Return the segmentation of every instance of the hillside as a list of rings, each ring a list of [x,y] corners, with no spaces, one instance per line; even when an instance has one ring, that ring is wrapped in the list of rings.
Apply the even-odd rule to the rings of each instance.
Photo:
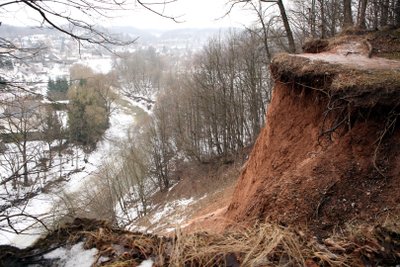
[[[177,172],[180,179],[171,189],[153,196],[151,206],[156,208],[138,221],[138,230],[143,226],[154,233],[136,233],[116,228],[103,221],[77,218],[71,223],[57,229],[32,247],[22,250],[0,245],[0,266],[18,266],[37,263],[43,266],[85,264],[85,266],[162,266],[395,266],[400,263],[400,227],[398,221],[400,213],[400,134],[398,117],[400,113],[400,62],[398,58],[400,35],[398,31],[357,36],[341,36],[328,41],[314,41],[305,45],[305,54],[291,55],[285,54],[277,55],[271,63],[271,71],[275,84],[271,102],[268,107],[266,125],[261,132],[246,163],[241,167],[244,156],[231,161],[191,164],[186,161]],[[234,191],[231,186],[240,171]]]
[[[398,189],[400,182],[399,112],[400,94],[400,61],[370,56],[368,36],[346,36],[337,38],[326,43],[319,54],[309,53],[297,55],[278,55],[272,63],[271,70],[276,82],[271,103],[267,115],[267,124],[259,136],[246,166],[240,177],[234,193],[234,198],[228,209],[227,217],[237,222],[273,221],[283,225],[307,226],[315,233],[323,235],[338,227],[344,227],[346,223],[359,221],[373,224],[392,216],[398,216],[400,209],[400,193]],[[384,37],[375,36],[373,40],[377,42]],[[308,46],[315,48],[317,43]]]

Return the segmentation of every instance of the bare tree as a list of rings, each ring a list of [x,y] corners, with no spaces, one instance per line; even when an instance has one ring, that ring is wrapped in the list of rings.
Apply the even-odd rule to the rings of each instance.
[[[147,132],[151,145],[144,145],[150,148],[149,154],[152,158],[152,165],[157,174],[160,189],[164,187],[162,177],[170,178],[169,174],[173,173],[174,161],[179,155],[203,162],[208,162],[216,157],[222,158],[228,161],[233,155],[252,142],[263,124],[266,106],[269,99],[271,86],[268,82],[268,64],[262,38],[250,31],[242,34],[233,33],[226,38],[213,38],[197,56],[192,66],[184,73],[169,77],[164,93],[159,97],[155,107],[151,130]]]
[[[167,107],[163,105],[155,106],[154,116],[147,126],[147,130],[146,134],[147,138],[145,145],[148,149],[148,154],[150,157],[151,166],[150,173],[157,179],[157,183],[160,191],[165,191],[171,186],[171,179],[172,159],[175,153],[174,153],[171,135],[172,132],[170,128],[169,118],[171,118],[167,111]]]
[[[352,8],[352,1],[350,0],[343,0],[344,11],[344,15],[343,26],[344,28],[353,26]]]
[[[115,58],[114,62],[116,70],[122,79],[122,91],[125,96],[133,99],[142,97],[146,97],[148,98],[158,92],[161,88],[162,74],[166,69],[163,58],[157,53],[153,47],[146,49],[140,49],[132,53],[124,53],[122,57]]]
[[[38,135],[41,123],[40,106],[40,101],[27,97],[25,98],[16,98],[9,101],[4,112],[3,112],[1,120],[4,126],[4,135],[2,135],[8,139],[8,142],[13,143],[17,149],[19,161],[18,165],[19,167],[10,176],[18,179],[20,175],[23,177],[23,186],[29,186],[29,177],[32,172],[36,172],[37,164],[35,164],[31,167],[28,167],[35,161],[36,155],[38,152],[36,148],[31,147],[29,141],[35,140],[35,135]]]
[[[367,8],[368,0],[360,0],[359,3],[359,10],[358,14],[357,27],[362,28],[360,29],[365,29],[366,27],[366,12]]]
[[[9,1],[4,1],[0,5],[0,13],[10,12],[9,8],[26,8],[29,12],[33,12],[40,26],[48,26],[55,29],[60,32],[70,36],[82,44],[86,42],[98,45],[107,48],[107,45],[125,45],[133,42],[136,40],[126,41],[117,40],[109,34],[95,26],[95,21],[93,21],[93,17],[102,19],[106,18],[108,19],[112,18],[112,13],[118,13],[122,11],[128,11],[133,9],[135,3],[150,11],[168,19],[176,21],[175,16],[170,16],[158,11],[154,5],[163,6],[178,0],[172,0],[161,2],[144,2],[140,0],[124,1],[102,0],[104,1],[78,0],[74,1],[62,0],[57,1],[53,0],[48,1],[44,0],[30,1],[26,0],[18,1],[11,0]],[[9,43],[8,43],[9,48],[18,48]]]
[[[297,52],[296,51],[296,47],[293,35],[289,21],[285,7],[282,0],[257,0],[261,3],[270,3],[275,4],[278,6],[280,14],[281,19],[285,30],[288,43],[288,48],[289,46],[288,52],[293,53]],[[231,3],[231,9],[236,5],[242,3],[247,4],[251,2],[252,5],[254,5],[253,0],[230,0],[229,3]]]

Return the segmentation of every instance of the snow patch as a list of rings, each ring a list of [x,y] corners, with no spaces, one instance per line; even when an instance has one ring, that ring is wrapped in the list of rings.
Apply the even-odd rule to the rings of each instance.
[[[160,221],[161,219],[169,214],[174,210],[172,206],[166,205],[163,210],[160,211],[153,215],[153,216],[150,220],[151,224],[154,224]]]
[[[154,262],[150,259],[144,261],[137,267],[152,267]]]
[[[150,220],[151,224],[153,224],[157,223],[163,218],[167,216],[172,214],[174,212],[179,209],[182,209],[186,207],[194,201],[193,196],[192,198],[186,199],[182,199],[174,201],[170,203],[166,204],[162,210],[154,214]],[[179,218],[174,220],[174,223],[179,225],[183,222],[185,218]]]
[[[58,260],[58,264],[55,266],[72,267],[78,266],[83,267],[88,267],[92,266],[95,262],[98,251],[97,249],[93,248],[89,250],[84,250],[83,246],[83,242],[80,242],[68,249],[64,248],[59,248],[49,253],[44,255],[44,259],[54,259]]]
[[[187,206],[193,202],[194,200],[192,196],[190,199],[185,199],[177,200],[176,202],[178,206]]]

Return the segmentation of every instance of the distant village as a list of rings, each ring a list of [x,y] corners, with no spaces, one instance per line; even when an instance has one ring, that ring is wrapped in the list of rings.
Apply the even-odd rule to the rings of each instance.
[[[9,90],[0,90],[0,150],[4,143],[14,142],[7,137],[14,133],[24,131],[29,133],[27,140],[40,140],[41,138],[37,133],[43,130],[43,119],[49,111],[45,106],[54,105],[56,100],[58,105],[57,116],[65,128],[67,123],[66,105],[68,100],[49,98],[49,84],[60,79],[70,82],[70,68],[75,64],[89,66],[94,72],[106,74],[112,70],[119,55],[130,53],[140,50],[153,49],[158,55],[165,56],[169,61],[169,65],[179,70],[179,64],[190,58],[194,53],[202,48],[210,37],[217,36],[221,31],[203,29],[199,30],[186,29],[163,32],[157,31],[138,31],[132,28],[117,29],[121,32],[114,35],[121,40],[137,40],[132,45],[120,47],[100,47],[96,45],[85,43],[80,43],[75,40],[60,33],[45,29],[41,32],[37,29],[33,29],[1,25],[0,34],[7,38],[14,47],[20,48],[17,52],[13,51],[12,56],[7,53],[7,49],[3,46],[0,56],[0,87],[3,80],[13,85]],[[17,94],[30,96],[22,103],[14,103],[9,106]],[[26,122],[25,129],[18,129],[22,121]]]
[[[135,43],[131,45],[122,47],[109,47],[116,53],[114,54],[104,48],[92,44],[84,43],[80,44],[75,40],[58,33],[46,33],[18,34],[18,30],[10,39],[11,43],[17,47],[23,48],[20,52],[16,54],[19,59],[12,58],[8,58],[6,54],[1,56],[0,61],[0,77],[4,77],[6,80],[25,84],[33,92],[46,95],[47,83],[49,79],[65,78],[69,79],[69,68],[74,64],[81,64],[90,66],[95,72],[107,73],[112,69],[113,59],[119,54],[125,52],[133,52],[139,49],[145,49],[152,47],[157,53],[181,60],[183,60],[202,48],[208,38],[217,34],[214,29],[199,31],[188,29],[161,33],[157,32],[144,32],[142,37],[138,34],[132,33],[117,34],[115,38],[132,39],[137,39]]]

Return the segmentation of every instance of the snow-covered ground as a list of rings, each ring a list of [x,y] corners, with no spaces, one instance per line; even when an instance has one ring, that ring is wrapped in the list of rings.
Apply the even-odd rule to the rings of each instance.
[[[110,159],[110,155],[117,153],[119,148],[118,144],[123,143],[127,138],[129,129],[134,127],[135,121],[134,114],[131,109],[123,108],[115,106],[110,119],[110,127],[106,132],[103,140],[98,144],[97,149],[86,157],[81,149],[77,148],[73,151],[74,155],[69,158],[64,158],[64,162],[62,172],[63,174],[78,169],[83,170],[69,175],[66,182],[58,184],[48,192],[39,194],[25,203],[7,211],[9,215],[14,215],[22,213],[31,215],[39,218],[46,222],[51,221],[53,205],[59,201],[59,197],[63,191],[69,193],[78,191],[91,176],[103,165]],[[44,229],[36,220],[23,216],[13,219],[13,227],[18,230],[29,229],[21,235],[17,235],[5,224],[0,226],[4,231],[0,231],[0,244],[8,244],[20,247],[26,247],[30,245],[42,234]],[[54,179],[57,175],[52,176],[48,174],[47,180]],[[54,174],[58,174],[56,170]]]
[[[137,113],[152,113],[144,102],[134,100],[121,96],[126,103],[123,107],[115,104],[110,120],[110,127],[106,132],[102,141],[97,145],[97,149],[87,156],[82,149],[75,147],[69,147],[69,153],[64,153],[61,157],[53,156],[51,167],[44,172],[37,163],[42,159],[48,158],[48,145],[44,142],[28,142],[28,154],[30,158],[28,169],[38,174],[29,177],[32,186],[16,186],[9,182],[3,184],[0,188],[0,215],[5,216],[0,218],[0,244],[8,244],[20,247],[26,247],[33,243],[44,230],[40,222],[32,218],[35,217],[50,225],[57,220],[54,216],[54,204],[60,202],[61,195],[82,191],[84,186],[87,186],[88,182],[100,168],[112,160],[111,155],[116,155],[128,138],[128,132],[135,124],[136,109],[141,111]],[[55,79],[69,76],[69,68],[74,64],[88,65],[95,73],[109,73],[112,69],[113,60],[111,56],[85,56],[67,60],[68,63],[52,62],[39,62],[29,66],[17,62],[12,69],[0,69],[0,76],[5,77],[9,80],[20,82],[35,92],[45,96],[47,89],[47,83],[49,79]],[[21,174],[21,166],[16,165],[22,163],[20,150],[13,144],[6,144],[7,152],[16,152],[0,154],[0,183],[10,176],[17,170]],[[67,122],[66,112],[61,111],[56,112],[64,127]],[[17,204],[11,202],[15,199],[22,199],[32,193],[34,196]],[[2,93],[0,98],[14,98],[13,94]],[[5,220],[1,219],[12,216],[11,225]],[[22,234],[16,235],[15,230],[24,232]],[[62,143],[52,143],[53,147]]]
[[[171,232],[175,230],[179,227],[183,226],[187,219],[187,214],[188,207],[194,204],[201,199],[196,199],[192,198],[185,199],[187,198],[180,199],[166,203],[166,204],[155,207],[154,206],[149,208],[150,212],[147,216],[148,222],[151,224],[146,227],[138,225],[136,221],[131,222],[125,229],[132,231],[147,232],[149,233],[164,230],[167,232]]]
[[[45,259],[53,259],[57,260],[57,266],[70,267],[77,267],[75,266],[84,267],[88,267],[92,266],[95,262],[98,251],[97,249],[93,248],[89,250],[85,250],[83,247],[83,242],[80,242],[69,248],[61,247],[46,254],[44,256]]]
[[[57,266],[70,267],[89,267],[94,265],[94,264],[103,262],[109,259],[102,257],[98,258],[97,255],[98,251],[95,247],[89,250],[84,250],[84,242],[80,242],[70,247],[61,247],[54,250],[46,254],[44,254],[44,258],[48,260],[54,260],[53,264]],[[152,267],[154,262],[150,259],[149,259],[142,262],[138,267]]]
[[[149,114],[152,114],[152,109],[156,101],[157,95],[156,91],[155,93],[149,94],[150,95],[140,94],[136,93],[132,94],[135,99],[133,99],[129,97],[124,96],[124,99],[132,105],[140,108],[145,111]],[[123,92],[128,92],[133,89],[129,86],[124,86],[122,89]],[[144,100],[146,99],[150,100],[148,101]]]

